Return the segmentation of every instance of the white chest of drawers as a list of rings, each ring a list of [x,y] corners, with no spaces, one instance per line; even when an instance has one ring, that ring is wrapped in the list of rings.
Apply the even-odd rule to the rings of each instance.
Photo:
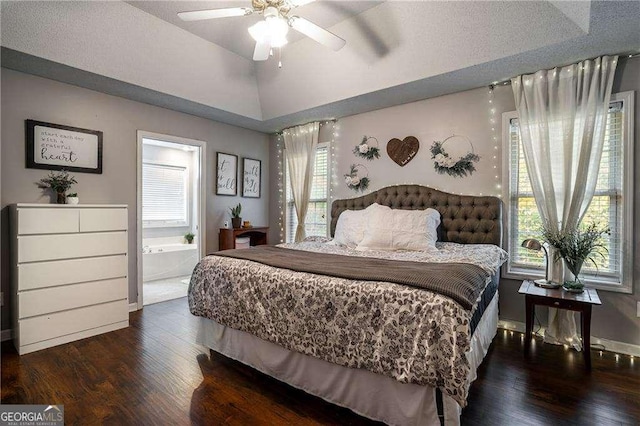
[[[20,355],[122,328],[128,327],[128,287],[127,234],[128,214],[126,205],[80,205],[16,204],[10,208],[11,227],[12,287],[13,295],[14,343]]]

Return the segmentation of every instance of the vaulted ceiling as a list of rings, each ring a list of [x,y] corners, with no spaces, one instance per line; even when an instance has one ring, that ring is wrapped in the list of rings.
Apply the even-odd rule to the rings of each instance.
[[[256,13],[249,16],[244,16],[221,19],[186,22],[180,19],[177,14],[184,11],[238,7],[247,7],[251,4],[249,0],[241,1],[126,1],[130,4],[146,12],[233,52],[247,59],[252,60],[255,43],[248,33],[247,28],[263,19],[261,15]],[[325,28],[331,27],[346,19],[351,18],[383,2],[359,0],[357,1],[321,1],[309,3],[295,9],[295,14],[300,15]],[[287,36],[289,43],[293,43],[305,38],[299,33],[292,31]]]
[[[250,16],[186,23],[175,17],[178,11],[249,5],[249,1],[73,2],[1,2],[2,66],[260,131],[269,132],[306,121],[340,117],[486,85],[513,76],[605,54],[632,53],[640,51],[640,2],[598,1],[481,1],[477,2],[403,1],[320,1],[300,7],[296,13],[327,28],[347,41],[346,47],[336,53],[292,31],[282,54],[283,69],[278,69],[274,60],[252,62],[253,43],[246,29],[260,17]]]

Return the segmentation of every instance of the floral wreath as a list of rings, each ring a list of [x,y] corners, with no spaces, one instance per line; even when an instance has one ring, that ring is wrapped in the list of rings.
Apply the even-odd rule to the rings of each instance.
[[[366,167],[361,164],[351,164],[349,173],[344,175],[345,182],[348,188],[356,191],[363,192],[369,187],[370,181]],[[360,177],[358,175],[358,169],[360,168],[364,169],[366,173],[366,176]]]
[[[441,141],[435,141],[430,149],[432,155],[431,157],[434,161],[434,169],[440,174],[447,174],[456,177],[465,177],[472,174],[476,170],[474,163],[480,161],[480,156],[475,153],[471,141],[466,137],[455,134]],[[465,138],[471,147],[471,151],[458,159],[457,161],[448,154],[444,149],[444,145],[448,140],[459,137]]]
[[[361,143],[355,146],[353,153],[357,156],[364,158],[370,161],[374,159],[380,158],[379,141],[374,137],[364,136]],[[376,146],[373,146],[368,143],[369,140],[373,140],[376,142]]]

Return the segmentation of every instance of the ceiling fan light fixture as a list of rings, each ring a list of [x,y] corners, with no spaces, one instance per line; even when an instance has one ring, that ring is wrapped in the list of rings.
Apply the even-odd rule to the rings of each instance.
[[[346,41],[331,32],[304,18],[289,15],[292,9],[314,1],[315,0],[252,0],[252,8],[241,7],[201,10],[195,11],[179,12],[178,17],[185,21],[196,21],[234,16],[249,15],[253,13],[261,14],[264,19],[248,28],[249,35],[256,41],[253,57],[254,61],[264,61],[268,59],[273,49],[279,49],[288,43],[287,36],[290,27],[320,44],[337,51],[344,47]],[[281,50],[277,50],[279,56]]]
[[[269,32],[272,38],[279,38],[279,37],[283,38],[287,35],[289,28],[287,21],[283,18],[279,16],[275,17],[267,17],[265,21],[267,24]]]
[[[265,21],[261,21],[248,28],[248,32],[255,41],[259,43],[268,43],[273,47],[281,47],[288,43],[286,37],[289,27],[286,20],[278,16],[268,16]]]

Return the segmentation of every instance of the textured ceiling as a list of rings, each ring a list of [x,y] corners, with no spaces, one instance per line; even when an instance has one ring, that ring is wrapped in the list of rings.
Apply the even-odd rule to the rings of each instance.
[[[257,64],[216,44],[126,2],[1,2],[2,66],[131,99],[259,131],[270,132],[308,121],[342,117],[482,86],[492,82],[601,55],[640,52],[640,1],[421,2],[387,1],[347,18],[333,15],[334,25],[322,23],[323,14],[312,9],[347,7],[353,2],[321,2],[300,7],[300,14],[324,25],[347,40],[347,46],[339,52],[331,51],[306,38],[290,43],[283,51],[283,68],[279,71],[272,60]],[[154,2],[147,5],[176,11],[211,7],[208,2],[168,2],[158,5]],[[206,22],[216,28],[219,37],[228,35],[217,24],[225,19]],[[232,29],[245,34],[245,24]],[[226,6],[227,2],[212,2],[216,6]]]
[[[234,7],[250,7],[251,0],[238,1],[126,1],[130,4],[169,23],[173,24],[202,38],[223,47],[248,59],[252,59],[255,43],[247,31],[250,26],[262,19],[261,15],[256,13],[246,16],[186,22],[177,17],[177,12]],[[380,1],[318,1],[294,9],[293,14],[303,17],[325,28],[330,27],[344,20],[354,16],[383,2]],[[287,36],[289,43],[293,43],[305,37],[292,29]]]

